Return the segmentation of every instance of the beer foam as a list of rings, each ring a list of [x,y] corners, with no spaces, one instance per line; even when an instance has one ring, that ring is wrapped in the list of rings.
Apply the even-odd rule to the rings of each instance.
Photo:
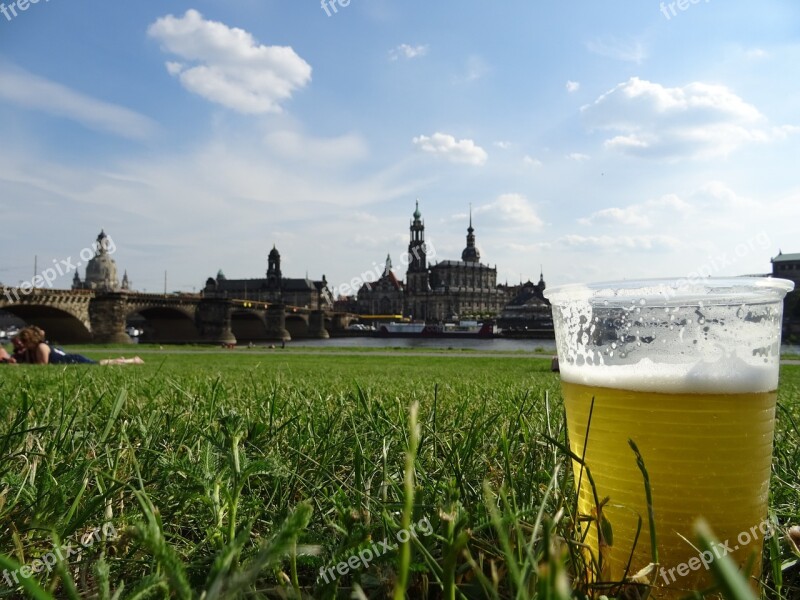
[[[779,361],[766,361],[759,365],[735,357],[720,357],[717,361],[677,364],[657,363],[646,357],[634,364],[610,365],[578,365],[562,361],[560,365],[561,380],[577,384],[634,391],[663,393],[726,394],[762,393],[775,390],[777,386]]]

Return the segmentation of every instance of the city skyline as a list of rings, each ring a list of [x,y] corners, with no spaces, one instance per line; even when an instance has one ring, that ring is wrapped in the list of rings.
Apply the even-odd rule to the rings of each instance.
[[[166,270],[170,289],[191,292],[221,268],[229,277],[261,276],[273,243],[280,249],[286,274],[328,279],[333,288],[406,251],[410,218],[417,198],[439,260],[460,257],[471,203],[481,261],[498,267],[498,283],[537,280],[541,265],[549,284],[646,276],[684,276],[705,269],[713,276],[768,272],[770,257],[799,250],[800,187],[793,178],[798,147],[800,90],[790,74],[800,51],[795,34],[800,8],[789,1],[743,2],[626,2],[614,9],[584,1],[578,7],[530,4],[434,6],[417,1],[233,2],[167,0],[155,6],[98,4],[81,8],[56,2],[4,3],[0,16],[0,198],[5,231],[0,245],[0,281],[12,285],[32,279],[34,255],[43,266],[80,253],[103,228],[116,242],[115,260],[138,290],[161,291]],[[68,276],[53,286],[70,288]]]

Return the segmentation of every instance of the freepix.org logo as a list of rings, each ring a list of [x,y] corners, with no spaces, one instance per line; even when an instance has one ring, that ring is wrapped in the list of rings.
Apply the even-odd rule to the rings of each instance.
[[[16,0],[7,5],[4,3],[0,3],[0,12],[9,22],[18,16],[20,12],[24,12],[28,10],[31,5],[37,4],[42,0]],[[45,2],[49,2],[49,0],[44,0]]]
[[[52,259],[53,266],[45,269],[28,281],[21,282],[17,289],[5,289],[5,295],[7,300],[12,303],[19,302],[22,295],[26,297],[36,289],[46,286],[52,289],[55,281],[59,278],[76,271],[80,267],[88,262],[99,253],[112,254],[116,251],[116,246],[112,238],[103,234],[100,238],[89,247],[82,249],[79,254],[80,260],[75,263],[72,256],[60,260]]]

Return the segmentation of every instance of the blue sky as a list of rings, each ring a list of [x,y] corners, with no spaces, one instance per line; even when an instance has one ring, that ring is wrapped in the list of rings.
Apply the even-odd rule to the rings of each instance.
[[[800,184],[797,180],[800,132],[800,85],[798,81],[800,4],[785,0],[562,2],[443,2],[356,0],[325,9],[315,0],[215,0],[124,3],[52,0],[19,6],[6,0],[0,16],[0,282],[19,284],[52,262],[78,256],[103,227],[116,243],[114,257],[138,290],[161,291],[166,270],[170,290],[193,291],[220,268],[230,277],[264,277],[268,251],[277,244],[285,276],[323,275],[336,287],[391,257],[401,276],[409,222],[417,198],[438,260],[461,257],[470,204],[483,261],[498,267],[499,282],[536,278],[541,264],[548,284],[642,276],[721,275],[768,272],[775,253],[800,251]],[[54,283],[69,288],[70,276]]]

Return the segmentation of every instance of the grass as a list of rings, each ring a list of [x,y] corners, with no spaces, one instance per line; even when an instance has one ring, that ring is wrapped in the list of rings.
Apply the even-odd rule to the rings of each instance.
[[[48,598],[534,598],[563,599],[591,593],[584,556],[578,547],[571,463],[560,448],[565,438],[558,380],[547,359],[507,356],[493,358],[395,355],[353,356],[335,352],[310,355],[272,352],[220,351],[186,354],[148,354],[144,367],[6,367],[0,386],[0,568],[12,571],[54,551],[60,541],[76,543],[105,523],[119,534],[97,538],[83,549],[80,559],[61,560],[27,580],[26,597]],[[783,367],[770,506],[779,524],[800,524],[800,390],[800,367]],[[766,548],[765,592],[772,599],[800,596],[796,558],[787,545],[777,540]],[[403,542],[398,534],[421,522],[431,527]],[[22,595],[0,579],[0,597],[17,598]],[[398,543],[396,550],[377,553],[383,542]],[[89,353],[96,358],[116,353],[106,348]],[[348,565],[348,558],[361,555],[365,560]],[[622,597],[631,588],[611,588]]]

